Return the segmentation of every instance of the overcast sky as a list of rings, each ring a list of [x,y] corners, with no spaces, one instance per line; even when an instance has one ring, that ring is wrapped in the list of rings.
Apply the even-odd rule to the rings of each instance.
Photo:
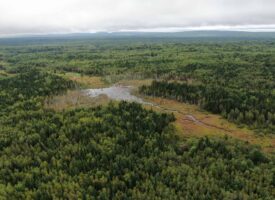
[[[0,35],[19,34],[33,34],[56,33],[86,32],[107,31],[167,31],[207,29],[262,30],[275,30],[275,0],[0,0]]]

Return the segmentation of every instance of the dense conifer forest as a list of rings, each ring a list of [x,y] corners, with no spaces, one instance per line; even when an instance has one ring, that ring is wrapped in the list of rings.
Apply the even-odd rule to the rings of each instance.
[[[240,88],[232,88],[216,84],[200,84],[196,85],[184,83],[166,82],[161,82],[155,81],[149,86],[144,86],[140,88],[140,92],[149,95],[157,96],[174,99],[180,101],[198,105],[204,109],[211,112],[220,114],[229,120],[241,124],[246,124],[251,127],[270,132],[275,134],[275,93],[270,89],[272,88],[251,90]]]
[[[201,106],[205,110],[219,114],[231,121],[242,124],[269,134],[275,132],[275,81],[275,49],[273,41],[235,41],[223,42],[168,40],[133,39],[115,40],[108,39],[100,41],[81,40],[59,43],[28,44],[16,43],[1,45],[0,51],[0,199],[203,199],[207,200],[218,199],[258,199],[273,200],[275,196],[275,156],[265,152],[259,147],[228,137],[181,137],[174,125],[175,117],[172,113],[158,112],[145,108],[140,104],[121,101],[102,106],[67,109],[60,111],[49,109],[44,106],[45,99],[80,87],[77,83],[62,76],[66,71],[86,75],[101,76],[103,80],[113,82],[122,77],[130,79],[156,79],[152,84],[139,88],[142,94],[158,96]]]

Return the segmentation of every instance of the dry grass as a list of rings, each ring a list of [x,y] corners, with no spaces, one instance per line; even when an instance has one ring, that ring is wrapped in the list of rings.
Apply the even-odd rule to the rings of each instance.
[[[54,110],[59,111],[67,109],[70,109],[82,107],[88,107],[102,105],[108,104],[109,100],[106,95],[101,95],[95,98],[92,98],[86,95],[86,94],[79,90],[74,90],[76,91],[68,91],[66,94],[62,95],[54,96],[46,99],[45,102],[45,108]]]
[[[6,78],[12,76],[12,75],[3,70],[0,70],[0,78]]]
[[[246,128],[240,128],[236,125],[222,118],[221,116],[212,114],[202,111],[196,106],[183,103],[180,103],[176,101],[159,98],[146,97],[146,100],[158,104],[162,108],[151,106],[146,106],[147,108],[155,110],[161,112],[174,112],[176,119],[175,126],[180,134],[185,137],[199,137],[208,136],[223,137],[226,135],[252,144],[261,146],[266,152],[275,153],[275,136],[271,135],[260,135]],[[199,123],[186,116],[191,115],[200,122]]]
[[[275,136],[269,135],[260,135],[246,128],[240,128],[224,119],[221,116],[212,114],[201,110],[196,106],[165,99],[161,98],[143,97],[146,101],[160,105],[160,107],[150,106],[146,105],[143,107],[160,112],[172,112],[175,114],[176,118],[175,126],[182,137],[201,137],[205,136],[222,137],[226,135],[248,142],[248,143],[261,146],[265,151],[275,153]],[[70,108],[94,106],[107,104],[110,100],[107,96],[102,95],[95,98],[91,98],[79,91],[69,91],[67,94],[53,97],[46,100],[45,107],[57,110],[70,109]],[[98,88],[107,87],[108,85],[102,81],[101,77],[80,76],[79,74],[71,73],[64,74],[64,76],[85,86],[91,88]],[[137,94],[137,88],[142,85],[148,85],[153,81],[150,79],[146,79],[144,80],[122,80],[116,83],[122,85],[133,86],[133,90],[134,94]],[[198,123],[188,117],[189,114],[201,123]]]
[[[81,75],[77,73],[64,73],[66,74],[62,75],[64,77],[74,81],[80,84],[82,87],[87,88],[101,88],[109,86],[102,80],[102,77],[94,76]]]
[[[136,88],[137,88],[143,85],[150,85],[152,83],[153,79],[143,79],[141,80],[122,80],[117,82],[117,84],[119,84],[127,86],[132,86]]]
[[[105,82],[103,77],[96,76],[92,76],[82,75],[78,73],[67,73],[63,74],[60,74],[61,76],[69,79],[74,81],[78,83],[82,86],[86,88],[92,88],[90,89],[97,88],[102,88],[110,86],[111,85],[106,82]],[[142,79],[140,80],[124,79],[116,82],[115,84],[118,84],[128,86],[132,86],[138,88],[139,86],[146,85],[150,85],[153,80],[154,79]]]

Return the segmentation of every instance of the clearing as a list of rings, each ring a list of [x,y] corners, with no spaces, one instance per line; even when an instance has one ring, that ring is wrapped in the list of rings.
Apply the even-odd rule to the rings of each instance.
[[[131,88],[131,96],[130,100],[143,99],[144,102],[138,102],[143,104],[144,108],[152,109],[159,112],[173,112],[176,118],[175,125],[180,136],[187,137],[201,137],[205,136],[220,137],[228,136],[239,139],[248,143],[261,146],[265,152],[275,153],[275,136],[271,135],[266,135],[257,133],[245,127],[240,127],[233,123],[232,123],[218,115],[212,114],[202,110],[197,106],[166,99],[154,97],[140,96],[137,91],[138,87],[145,84],[147,85],[151,83],[152,79],[140,80],[122,80],[115,84],[116,86],[111,87],[100,77],[81,76],[74,73],[67,73],[65,76],[81,84],[85,88],[96,89],[92,91],[90,95],[87,95],[87,90],[82,90],[70,91],[66,94],[53,97],[46,100],[46,107],[57,110],[61,110],[70,108],[101,105],[106,104],[110,101],[109,94],[117,93],[109,88],[114,88],[119,90],[122,88]],[[126,101],[129,95],[126,91]],[[124,94],[126,90],[123,89],[122,93]],[[91,95],[94,91],[96,95]],[[117,100],[119,99],[113,98],[112,100]],[[114,96],[120,95],[118,94]]]

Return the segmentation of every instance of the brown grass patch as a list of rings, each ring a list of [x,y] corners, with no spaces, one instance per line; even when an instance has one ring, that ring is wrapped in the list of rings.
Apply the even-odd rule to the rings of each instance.
[[[81,75],[77,73],[67,73],[63,75],[62,76],[76,82],[82,86],[82,87],[87,88],[101,88],[106,87],[109,85],[103,81],[102,78],[102,77],[97,76],[93,76]]]
[[[44,104],[46,109],[52,109],[58,111],[64,110],[66,109],[70,109],[82,107],[88,107],[102,105],[106,104],[110,101],[109,100],[107,96],[103,95],[97,96],[99,97],[92,98],[86,95],[86,94],[79,90],[75,90],[73,91],[69,91],[65,94],[56,96],[50,97],[46,99]]]
[[[144,79],[142,80],[123,80],[116,82],[119,84],[127,86],[132,86],[137,88],[143,85],[150,85],[152,83],[153,79]]]
[[[13,76],[15,75],[10,74],[3,70],[0,70],[0,78],[7,78]]]
[[[172,112],[175,114],[176,120],[174,124],[180,137],[201,137],[206,136],[219,137],[223,137],[226,135],[252,144],[261,146],[265,152],[275,153],[275,135],[262,135],[258,134],[253,131],[246,128],[241,128],[218,115],[212,114],[201,110],[196,106],[162,98],[142,97],[145,101],[154,103],[160,106],[160,107],[144,105],[145,108],[154,110],[160,112]],[[90,97],[80,91],[70,91],[66,94],[53,97],[46,100],[45,103],[46,108],[50,108],[56,110],[70,109],[71,108],[104,105],[110,101],[107,96],[102,95],[95,98]],[[67,77],[90,88],[100,88],[109,86],[102,81],[101,77],[96,77],[82,76],[69,73],[71,74],[66,74]],[[150,79],[146,79],[144,80],[122,80],[118,82],[118,84],[130,86],[134,86],[133,94],[137,94],[137,87],[149,84],[153,81]],[[196,121],[187,116],[192,116]]]
[[[175,125],[179,132],[182,136],[187,137],[199,137],[208,136],[223,137],[226,135],[247,142],[251,144],[258,145],[262,147],[265,152],[275,153],[275,135],[260,135],[251,130],[244,128],[240,128],[236,125],[222,118],[221,116],[202,111],[196,106],[175,101],[159,98],[146,97],[145,100],[158,104],[161,108],[153,106],[144,106],[150,109],[161,112],[173,112],[176,118]],[[197,121],[192,120],[187,116],[192,115]]]

